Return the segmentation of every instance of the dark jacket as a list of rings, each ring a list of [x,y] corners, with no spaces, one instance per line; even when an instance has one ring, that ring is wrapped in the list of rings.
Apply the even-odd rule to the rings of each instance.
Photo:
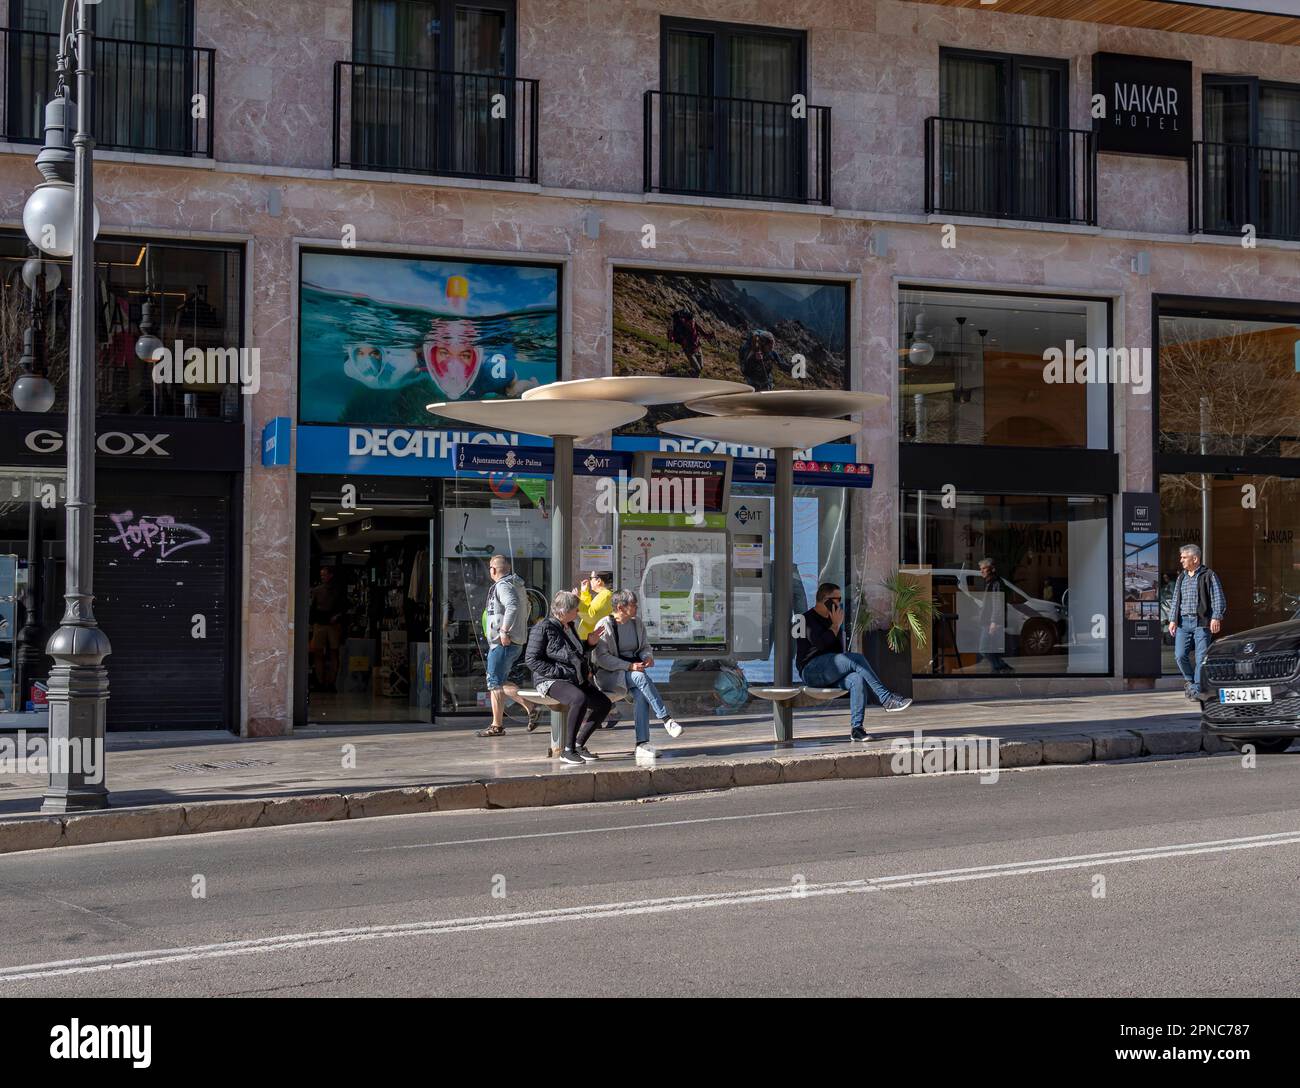
[[[1213,616],[1212,593],[1212,581],[1218,582],[1218,576],[1209,567],[1201,566],[1196,576],[1197,599],[1196,626],[1208,628]],[[1185,571],[1179,573],[1175,583],[1171,605],[1170,620],[1176,624],[1181,624],[1182,588],[1187,575]]]
[[[580,686],[589,679],[589,668],[586,653],[578,651],[565,636],[565,626],[552,617],[548,616],[533,626],[529,635],[525,657],[525,662],[532,673],[535,683],[547,680],[561,680]],[[574,639],[578,639],[577,631],[572,623],[568,627]]]
[[[844,633],[842,625],[838,633],[832,631],[830,620],[821,616],[814,608],[803,613],[806,636],[796,640],[796,663],[801,673],[805,669],[808,663],[817,657],[826,654],[838,654],[844,652]]]

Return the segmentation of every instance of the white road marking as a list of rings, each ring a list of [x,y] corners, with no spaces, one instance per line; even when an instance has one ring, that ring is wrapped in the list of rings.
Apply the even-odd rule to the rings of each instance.
[[[556,922],[596,919],[778,901],[786,901],[1014,876],[1179,857],[1300,844],[1300,830],[1229,839],[1124,850],[806,885],[803,889],[788,885],[737,891],[585,905],[523,912],[283,935],[185,947],[110,954],[0,968],[0,983],[120,970],[406,936],[415,937],[540,925]]]
[[[866,807],[855,805],[777,811],[716,817],[687,819],[646,823],[575,829],[538,833],[528,833],[437,842],[397,845],[360,850],[356,853],[385,852],[397,850],[424,849],[458,845],[475,844],[612,832],[642,830],[665,827],[743,820],[769,817],[842,811]]]

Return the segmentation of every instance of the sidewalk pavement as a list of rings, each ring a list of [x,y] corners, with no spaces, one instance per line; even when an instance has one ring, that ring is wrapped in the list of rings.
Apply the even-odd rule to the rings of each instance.
[[[515,807],[627,799],[704,789],[894,774],[892,740],[900,737],[912,746],[914,729],[930,739],[996,738],[1001,768],[1225,750],[1221,743],[1201,736],[1197,708],[1177,692],[1150,692],[914,704],[907,712],[886,716],[877,706],[869,709],[865,727],[878,739],[865,744],[849,744],[847,708],[796,711],[794,746],[773,743],[771,715],[682,719],[686,731],[674,742],[655,726],[651,738],[662,754],[654,770],[635,767],[631,722],[596,732],[588,746],[603,758],[579,769],[546,758],[549,734],[545,725],[530,735],[523,725],[508,719],[506,736],[487,740],[474,735],[483,722],[432,726],[339,725],[302,728],[290,737],[241,739],[227,734],[150,732],[109,734],[106,759],[111,808],[106,812],[55,817],[38,814],[46,779],[35,774],[0,773],[0,852],[324,820],[467,808]]]

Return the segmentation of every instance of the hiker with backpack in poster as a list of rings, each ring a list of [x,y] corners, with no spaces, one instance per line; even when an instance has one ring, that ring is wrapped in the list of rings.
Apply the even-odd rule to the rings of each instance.
[[[717,340],[713,333],[701,325],[692,313],[686,309],[679,309],[674,312],[669,326],[667,340],[678,345],[692,368],[694,377],[699,377],[703,375],[704,360],[702,350],[702,341],[706,339],[716,344]]]

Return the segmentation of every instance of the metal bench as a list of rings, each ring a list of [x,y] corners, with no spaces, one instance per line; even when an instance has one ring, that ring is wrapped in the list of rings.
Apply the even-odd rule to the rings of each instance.
[[[749,693],[753,696],[773,702],[790,702],[802,696],[816,702],[827,702],[848,694],[847,689],[834,687],[829,688],[798,685],[786,687],[750,688]]]

